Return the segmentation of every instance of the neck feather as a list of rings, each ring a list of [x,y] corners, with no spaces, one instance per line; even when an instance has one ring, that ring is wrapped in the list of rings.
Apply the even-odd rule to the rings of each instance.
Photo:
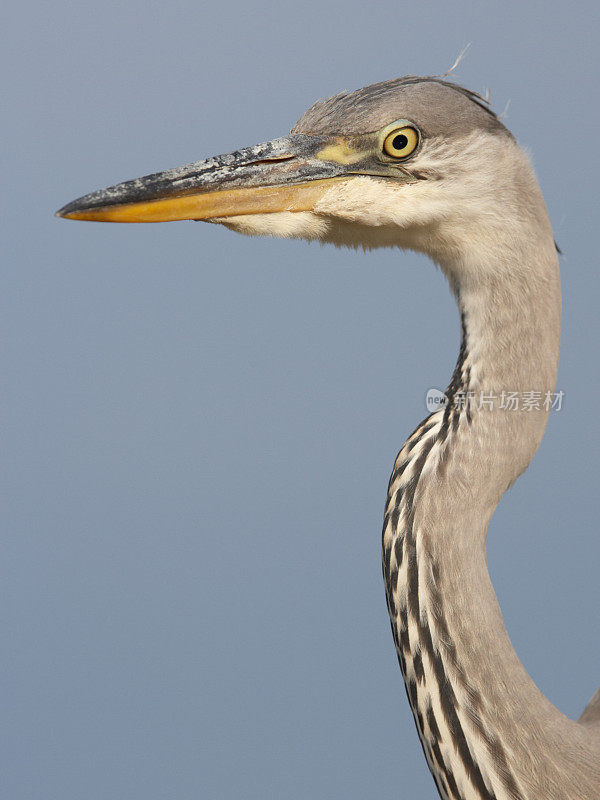
[[[486,566],[485,539],[489,520],[501,496],[529,464],[541,440],[548,415],[546,395],[554,392],[558,355],[560,316],[560,292],[557,260],[552,239],[531,240],[529,252],[523,251],[511,264],[505,250],[482,270],[473,257],[443,265],[455,292],[462,320],[462,342],[457,365],[448,390],[446,407],[427,418],[409,438],[399,454],[390,481],[383,531],[383,565],[388,605],[399,661],[421,741],[440,796],[452,800],[593,798],[593,778],[587,794],[584,765],[575,745],[581,738],[578,725],[566,718],[544,698],[522,666],[509,640]],[[500,397],[510,392],[540,400],[535,408],[499,409]],[[583,776],[577,787],[567,785],[568,760],[575,755],[574,771]],[[480,398],[496,397],[493,409]]]

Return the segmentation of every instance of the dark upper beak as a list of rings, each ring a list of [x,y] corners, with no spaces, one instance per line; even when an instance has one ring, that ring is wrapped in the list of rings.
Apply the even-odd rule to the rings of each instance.
[[[71,219],[120,222],[152,222],[187,219],[199,220],[258,213],[311,210],[332,183],[366,171],[360,165],[370,155],[336,139],[296,134],[174,169],[149,175],[88,194],[66,205],[57,212],[57,216]]]

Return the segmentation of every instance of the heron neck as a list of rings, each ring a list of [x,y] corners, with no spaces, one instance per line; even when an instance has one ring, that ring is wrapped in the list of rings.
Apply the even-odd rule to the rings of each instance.
[[[497,798],[570,797],[557,768],[551,764],[543,772],[560,786],[555,795],[536,784],[540,773],[528,748],[533,739],[546,745],[548,754],[563,747],[564,724],[577,740],[576,724],[563,717],[542,695],[518,659],[507,634],[487,569],[485,543],[488,523],[501,496],[528,465],[541,440],[548,416],[547,396],[554,394],[558,354],[560,318],[560,291],[556,254],[547,241],[540,252],[533,241],[529,261],[507,269],[505,253],[498,256],[497,270],[488,262],[484,273],[475,263],[458,267],[456,263],[444,267],[455,290],[462,319],[463,339],[457,366],[448,391],[448,405],[424,421],[401,449],[390,482],[383,533],[383,562],[387,599],[398,655],[423,748],[442,798]],[[519,408],[500,408],[501,399],[514,392],[520,401]]]
[[[454,283],[452,271],[447,272],[454,287],[461,316],[462,333],[461,352],[449,390],[448,405],[444,413],[448,425],[452,422],[454,435],[448,438],[448,456],[454,468],[468,473],[471,493],[486,522],[505,491],[529,465],[542,439],[555,391],[560,338],[560,283],[556,253],[552,242],[552,252],[545,252],[542,260],[537,252],[534,268],[511,271],[502,262],[502,268],[487,270],[484,277],[471,272]],[[460,452],[465,443],[469,453]]]

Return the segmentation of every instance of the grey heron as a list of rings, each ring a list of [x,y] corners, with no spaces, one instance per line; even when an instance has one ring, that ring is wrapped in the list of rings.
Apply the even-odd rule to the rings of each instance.
[[[446,800],[594,800],[600,799],[600,692],[596,694],[577,722],[566,717],[543,696],[521,663],[508,637],[486,564],[486,534],[489,521],[502,495],[528,466],[541,441],[550,411],[546,400],[555,390],[560,332],[560,282],[555,242],[542,194],[528,160],[509,131],[480,95],[440,78],[407,76],[322,100],[310,107],[286,137],[93,192],[63,207],[57,215],[71,219],[123,222],[150,222],[185,219],[206,220],[245,234],[300,238],[368,248],[390,245],[424,252],[441,267],[456,297],[462,324],[462,344],[444,404],[420,424],[401,449],[390,477],[383,529],[383,570],[388,608],[397,654],[421,743],[440,796]],[[498,400],[509,393],[536,398],[537,402],[507,407]],[[496,406],[480,399],[498,397]]]

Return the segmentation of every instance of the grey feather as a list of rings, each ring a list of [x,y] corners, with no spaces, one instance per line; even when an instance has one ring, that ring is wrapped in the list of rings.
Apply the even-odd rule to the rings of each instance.
[[[482,96],[458,85],[438,78],[428,77],[406,76],[371,85],[352,92],[343,92],[315,103],[309,108],[292,129],[292,133],[304,133],[322,135],[360,133],[375,131],[398,119],[406,119],[415,122],[427,136],[449,136],[456,132],[463,133],[474,130],[511,135]]]

